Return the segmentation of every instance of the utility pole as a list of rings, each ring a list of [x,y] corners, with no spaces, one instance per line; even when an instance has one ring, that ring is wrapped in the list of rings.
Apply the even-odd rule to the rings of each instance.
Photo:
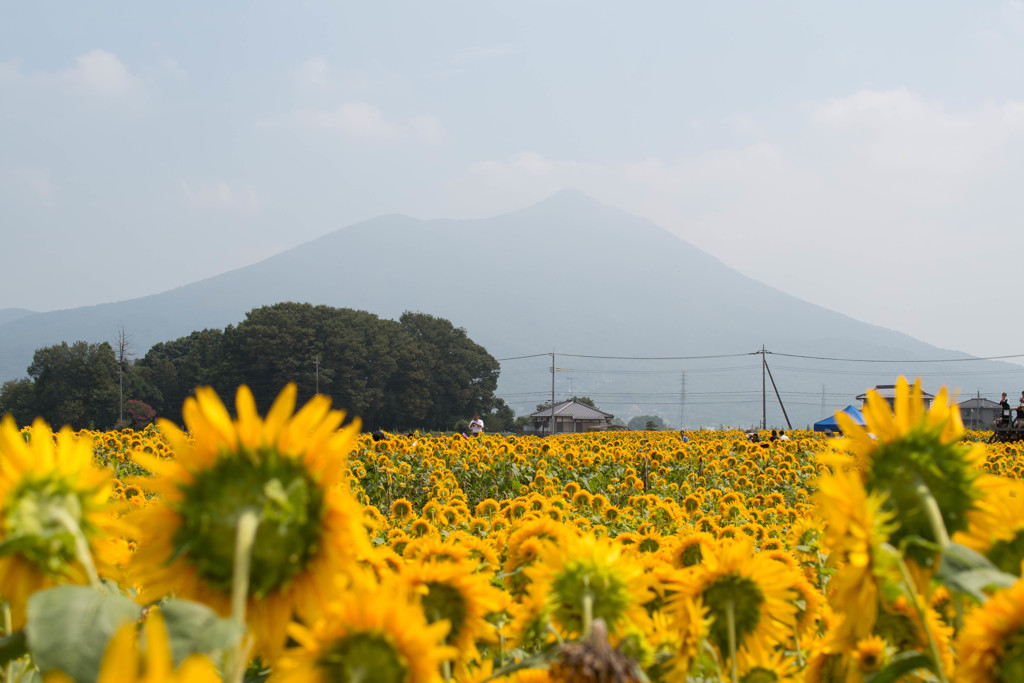
[[[319,368],[321,357],[319,353],[315,356],[314,361],[313,360],[316,370],[316,382],[315,387],[316,385],[315,393],[319,395]]]
[[[679,425],[681,430],[685,428],[685,369],[681,373],[680,402],[680,420]]]
[[[762,415],[761,428],[762,430],[766,429],[766,371],[767,367],[766,362],[765,348],[763,344],[761,352],[762,358]]]
[[[551,370],[551,407],[550,430],[549,434],[553,436],[555,432],[555,354],[552,350],[551,357],[552,361]]]
[[[825,415],[826,405],[826,386],[823,382],[822,387],[821,412],[823,416]]]

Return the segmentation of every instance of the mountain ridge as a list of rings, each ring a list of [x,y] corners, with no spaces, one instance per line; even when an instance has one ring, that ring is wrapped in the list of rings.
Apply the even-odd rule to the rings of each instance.
[[[392,213],[343,227],[256,263],[153,295],[87,307],[21,316],[0,324],[0,379],[22,376],[36,348],[66,341],[111,341],[120,328],[127,330],[140,357],[154,343],[171,340],[196,330],[236,324],[253,308],[287,300],[366,310],[382,317],[397,319],[406,309],[447,318],[500,359],[559,348],[583,355],[684,358],[695,355],[750,355],[765,346],[811,356],[862,357],[865,348],[899,358],[969,357],[958,352],[941,350],[897,331],[866,324],[832,310],[798,299],[725,266],[720,260],[648,220],[605,205],[579,191],[565,191],[522,209],[482,219],[420,219]],[[721,371],[695,360],[678,361],[689,368],[692,400],[701,392],[709,398],[699,419],[713,421],[717,410],[728,424],[750,415],[749,385],[760,386],[760,358],[749,369]],[[504,364],[499,390],[519,412],[533,408],[552,379],[518,361]],[[852,397],[874,383],[892,383],[891,367],[869,376],[858,365],[849,363],[820,372],[840,392],[850,390]],[[655,380],[627,381],[608,359],[601,367],[577,368],[583,383],[593,380],[595,389],[632,389],[605,393],[641,395]],[[804,398],[822,383],[811,368],[784,371],[784,391]],[[743,392],[745,410],[731,404],[727,412],[711,399],[728,391]],[[820,418],[821,409],[806,405],[789,415],[808,423]],[[861,373],[856,387],[837,372]],[[636,400],[636,405],[674,404],[670,401]],[[637,406],[625,403],[622,410],[636,412]],[[659,386],[659,398],[671,392]]]

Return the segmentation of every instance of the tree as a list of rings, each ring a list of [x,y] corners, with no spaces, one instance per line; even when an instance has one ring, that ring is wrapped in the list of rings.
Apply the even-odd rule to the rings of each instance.
[[[131,420],[132,427],[137,430],[145,428],[148,424],[152,423],[156,416],[156,412],[149,404],[137,400],[131,399],[126,402],[126,410]]]
[[[424,352],[430,403],[424,418],[426,426],[444,428],[453,425],[456,420],[475,414],[486,415],[495,404],[494,394],[500,369],[498,362],[481,346],[469,339],[464,328],[457,328],[448,320],[421,313],[404,312],[399,321],[405,330],[411,334],[419,350]]]
[[[646,415],[640,415],[630,419],[627,424],[628,428],[632,430],[663,430],[668,427],[662,418],[658,416]]]
[[[516,419],[514,411],[501,399],[496,399],[494,409],[489,413],[483,416],[484,423],[487,431],[493,433],[513,431],[516,426]]]
[[[124,375],[126,371],[126,366],[130,363],[132,355],[132,351],[130,343],[130,337],[122,326],[118,331],[116,336],[114,345],[118,367],[119,408],[118,425],[124,424],[124,409],[125,405],[124,396]]]
[[[0,390],[0,415],[10,414],[18,425],[24,426],[30,424],[38,414],[35,404],[35,389],[33,381],[27,377],[4,382]]]
[[[135,364],[137,387],[134,392],[137,398],[150,404],[159,415],[181,424],[182,420],[181,411],[185,398],[194,393],[196,387],[207,385],[212,386],[224,396],[226,392],[232,391],[237,382],[235,373],[229,372],[225,361],[224,332],[213,329],[206,329],[175,340],[156,344]]]
[[[361,420],[366,429],[450,428],[456,420],[476,413],[492,417],[496,426],[511,421],[510,410],[494,397],[499,369],[498,361],[448,321],[423,314],[404,313],[400,321],[386,320],[365,311],[289,302],[252,309],[238,326],[229,326],[223,331],[207,330],[155,346],[136,365],[139,385],[134,398],[150,403],[159,414],[179,421],[182,401],[200,385],[211,385],[228,403],[237,384],[248,384],[260,411],[264,413],[284,386],[293,381],[298,387],[298,401],[303,404],[317,392],[331,397],[334,406]]]
[[[117,363],[113,349],[109,343],[91,344],[84,341],[78,341],[71,345],[66,342],[36,350],[33,361],[28,368],[28,373],[34,382],[35,407],[39,415],[55,427],[69,425],[76,429],[87,428],[108,428],[117,421],[118,405]]]

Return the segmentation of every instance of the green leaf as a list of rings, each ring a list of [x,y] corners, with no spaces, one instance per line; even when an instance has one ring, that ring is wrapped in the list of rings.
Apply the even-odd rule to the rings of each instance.
[[[80,683],[93,683],[98,677],[101,661],[110,640],[120,627],[138,620],[141,610],[133,601],[121,595],[106,593],[89,587],[77,586],[59,586],[34,593],[28,600],[26,633],[29,650],[36,664],[43,673],[58,669]]]
[[[18,631],[0,639],[0,667],[4,666],[9,662],[16,660],[27,654],[27,640],[24,631]]]
[[[931,658],[926,655],[916,651],[905,651],[894,656],[886,667],[874,675],[866,678],[866,683],[893,683],[905,674],[918,669],[926,669],[934,672],[934,668]]]
[[[245,632],[245,627],[237,622],[219,617],[214,611],[205,605],[190,601],[173,599],[161,604],[160,611],[166,624],[175,666],[179,666],[188,656],[198,653],[206,654],[231,647],[238,643]]]
[[[539,652],[515,662],[509,664],[496,671],[488,678],[484,681],[489,681],[505,677],[509,674],[516,671],[524,669],[547,669],[551,663],[557,659],[559,643],[549,643]]]
[[[940,571],[935,578],[951,590],[964,594],[970,595],[980,602],[984,602],[988,598],[987,591],[992,588],[1008,588],[1018,581],[1018,577],[1002,572],[996,569],[974,569],[964,571],[944,573]]]
[[[943,567],[949,565],[949,568],[960,571],[974,569],[982,569],[997,570],[996,566],[983,555],[973,550],[966,546],[956,543],[950,543],[946,548],[942,556],[942,563]]]

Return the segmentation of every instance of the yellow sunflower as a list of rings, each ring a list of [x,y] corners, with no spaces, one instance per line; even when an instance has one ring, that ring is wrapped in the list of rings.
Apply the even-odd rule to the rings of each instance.
[[[238,388],[234,420],[211,388],[201,388],[183,406],[187,434],[165,419],[157,423],[175,452],[172,460],[139,453],[133,457],[156,476],[138,482],[159,494],[160,503],[135,512],[143,541],[134,558],[145,599],[156,599],[171,593],[208,604],[223,615],[229,614],[237,525],[244,512],[257,511],[259,521],[253,545],[246,614],[247,622],[259,646],[272,657],[286,641],[286,626],[294,614],[310,619],[330,592],[332,576],[355,567],[369,548],[360,505],[351,496],[345,474],[346,460],[359,430],[357,422],[339,430],[345,414],[330,410],[330,399],[319,394],[293,415],[297,389],[292,383],[275,400],[265,420],[258,416],[252,394],[246,386]]]
[[[898,567],[894,558],[882,549],[894,527],[891,522],[894,513],[883,511],[883,501],[877,494],[868,494],[857,473],[839,470],[836,474],[823,476],[819,481],[817,496],[819,507],[818,513],[826,523],[825,542],[831,549],[828,562],[839,569],[829,583],[831,605],[844,613],[858,616],[843,621],[854,639],[865,638],[875,626],[880,602],[900,580]]]
[[[498,589],[490,585],[488,572],[475,572],[476,566],[474,562],[423,562],[415,561],[401,568],[401,575],[412,592],[418,596],[421,607],[430,623],[446,621],[451,625],[445,643],[454,646],[465,659],[474,657],[476,653],[475,645],[479,642],[495,642],[497,629],[485,618],[490,614],[501,611],[506,605],[506,596]]]
[[[753,550],[752,542],[744,537],[733,541],[723,541],[713,554],[706,555],[701,565],[696,565],[684,576],[677,593],[670,598],[669,609],[678,614],[683,601],[700,597],[710,619],[709,640],[718,650],[723,660],[729,660],[730,640],[737,653],[737,663],[741,666],[760,657],[777,644],[786,644],[790,639],[796,626],[797,608],[795,604],[794,576],[788,568]]]
[[[1024,680],[1024,580],[1020,580],[1009,588],[996,593],[982,605],[975,609],[966,616],[963,627],[957,635],[954,648],[959,659],[953,678],[959,683],[1002,683]]]
[[[1002,571],[1017,576],[1021,575],[1021,564],[1024,559],[1024,482],[998,477],[987,477],[979,484],[986,494],[977,503],[976,509],[970,512],[968,529],[955,535],[953,539],[983,554]]]
[[[648,617],[643,605],[654,597],[649,588],[649,577],[644,573],[641,565],[624,553],[623,547],[612,539],[589,536],[566,535],[560,543],[545,546],[537,562],[524,570],[530,582],[528,590],[536,602],[547,601],[551,621],[565,637],[583,635],[588,619],[603,619],[612,635],[617,635],[621,627],[627,624],[646,625]]]
[[[365,578],[357,578],[350,587],[333,596],[318,619],[308,627],[293,622],[287,632],[299,646],[288,650],[274,663],[274,679],[286,683],[441,683],[441,663],[456,657],[456,650],[443,643],[449,630],[449,622],[445,620],[429,623],[423,610],[405,584],[395,576],[378,584]]]
[[[116,537],[127,535],[129,528],[118,520],[108,502],[114,489],[114,481],[110,472],[94,465],[92,438],[79,438],[67,427],[54,434],[46,423],[38,418],[24,436],[9,414],[0,423],[0,543],[4,547],[0,559],[0,597],[10,605],[15,630],[24,626],[26,601],[34,592],[61,583],[85,583],[89,580],[90,558],[80,558],[76,549],[76,535],[80,535],[88,546],[91,561],[100,575],[114,575],[116,562],[123,554],[117,552]]]
[[[845,436],[833,443],[835,448],[849,452],[861,472],[867,491],[884,495],[885,508],[891,511],[899,527],[893,533],[893,543],[898,546],[903,539],[918,536],[941,544],[949,535],[967,528],[967,517],[981,493],[978,484],[986,451],[982,444],[971,445],[959,443],[964,432],[959,409],[951,400],[945,386],[935,396],[929,409],[925,411],[920,379],[912,386],[901,376],[897,383],[893,409],[875,390],[868,392],[864,412],[865,426],[857,425],[850,416],[842,412],[837,413],[837,420]],[[934,564],[933,554],[919,546],[909,546],[909,556],[923,566]],[[826,456],[820,459],[824,464],[843,465],[842,457]]]

